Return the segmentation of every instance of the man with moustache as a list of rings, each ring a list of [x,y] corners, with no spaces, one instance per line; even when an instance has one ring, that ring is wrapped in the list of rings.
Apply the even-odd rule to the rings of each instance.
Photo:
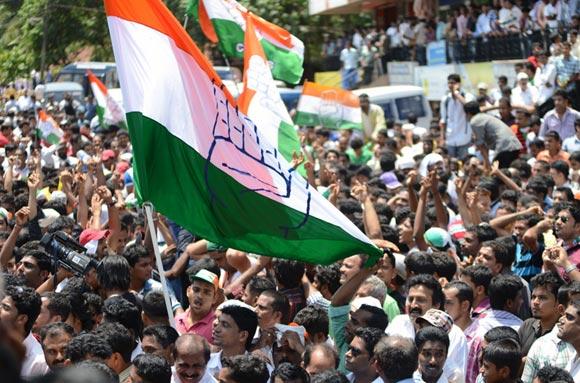
[[[65,352],[69,342],[75,337],[74,329],[68,324],[61,322],[54,322],[56,323],[51,323],[42,328],[40,333],[41,339],[41,343],[46,363],[51,371],[57,370],[65,366]]]
[[[205,338],[195,334],[183,334],[176,340],[174,356],[175,363],[172,369],[172,376],[171,383],[217,383],[216,379],[212,377],[206,367],[210,357],[210,347]]]

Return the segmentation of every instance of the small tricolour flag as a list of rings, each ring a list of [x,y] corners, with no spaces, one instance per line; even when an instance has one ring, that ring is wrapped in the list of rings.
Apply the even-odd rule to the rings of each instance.
[[[53,118],[47,114],[44,110],[40,109],[38,112],[38,122],[37,127],[40,137],[50,145],[54,145],[59,143],[64,135],[64,133]]]
[[[371,262],[382,256],[382,252],[348,219],[292,169],[286,160],[257,125],[237,108],[233,99],[205,57],[161,0],[105,0],[105,8],[123,96],[134,154],[133,159],[136,195],[141,202],[151,201],[160,212],[199,236],[228,247],[264,255],[294,259],[319,264],[328,264],[350,255],[360,253],[369,253]]]
[[[245,38],[244,71],[244,89],[238,100],[238,104],[240,111],[253,121],[270,142],[274,145],[286,160],[290,162],[294,153],[300,154],[301,150],[300,140],[291,118],[275,84],[262,47],[257,39],[254,24],[255,16],[251,13],[247,19]]]
[[[295,124],[306,126],[321,126],[333,129],[362,129],[362,117],[359,99],[355,94],[347,90],[339,88],[321,85],[316,83],[306,81],[303,87],[302,93],[297,106],[297,112],[294,119]]]
[[[97,104],[97,115],[101,126],[116,125],[120,127],[126,128],[125,113],[122,106],[110,95],[105,85],[88,69],[87,73],[91,89],[95,97]]]
[[[188,8],[199,21],[202,31],[211,42],[217,43],[224,54],[230,57],[243,57],[244,47],[244,33],[246,29],[246,21],[249,11],[235,0],[190,0]],[[270,63],[274,78],[296,85],[301,79],[303,73],[304,51],[304,45],[302,41],[284,29],[257,16],[255,16],[255,28],[258,33],[258,38]]]

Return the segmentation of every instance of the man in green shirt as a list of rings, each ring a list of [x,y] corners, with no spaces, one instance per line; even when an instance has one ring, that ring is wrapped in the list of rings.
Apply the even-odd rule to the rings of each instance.
[[[366,165],[368,161],[372,159],[373,155],[371,151],[365,146],[363,140],[359,138],[353,138],[350,144],[350,148],[345,152],[349,158],[351,164],[356,165]]]

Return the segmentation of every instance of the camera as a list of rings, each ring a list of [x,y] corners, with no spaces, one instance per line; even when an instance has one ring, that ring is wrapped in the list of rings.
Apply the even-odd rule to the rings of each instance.
[[[42,238],[40,242],[47,252],[54,259],[56,268],[61,267],[77,275],[81,276],[85,274],[92,268],[98,269],[99,263],[95,259],[85,253],[86,249],[62,232],[60,231],[50,234],[45,234]]]

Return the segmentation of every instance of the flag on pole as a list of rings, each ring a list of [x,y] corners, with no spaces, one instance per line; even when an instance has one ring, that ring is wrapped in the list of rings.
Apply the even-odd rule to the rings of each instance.
[[[319,264],[329,264],[352,254],[363,253],[370,255],[371,262],[383,255],[358,228],[300,177],[261,131],[277,127],[258,127],[239,109],[208,61],[161,0],[105,0],[105,7],[126,110],[129,129],[134,152],[134,177],[137,197],[142,202],[150,200],[160,212],[199,236],[228,247],[270,256],[294,259]]]
[[[90,85],[96,101],[97,103],[97,115],[101,126],[116,125],[126,129],[125,112],[122,107],[110,96],[106,87],[90,70],[87,70]]]
[[[244,53],[244,35],[246,28],[246,21],[249,11],[235,0],[191,0],[187,9],[198,19],[203,32],[210,41],[217,43],[224,54],[230,57],[237,57],[242,58]],[[258,37],[271,66],[273,77],[296,85],[301,79],[303,71],[304,51],[304,46],[303,42],[282,28],[261,18],[256,16],[254,26],[258,33]]]
[[[64,133],[53,118],[47,114],[44,110],[40,109],[38,112],[38,122],[37,127],[39,136],[49,144],[54,145],[59,143],[64,135]]]
[[[293,122],[275,84],[264,52],[256,36],[254,25],[255,15],[249,14],[247,20],[245,36],[244,71],[244,89],[238,100],[239,110],[255,123],[270,143],[274,145],[286,160],[290,162],[295,151],[298,155],[301,151],[301,147],[299,138]]]
[[[294,120],[296,124],[306,126],[314,126],[319,125],[334,129],[353,129],[362,130],[362,117],[359,99],[353,92],[339,88],[321,85],[316,83],[306,81],[303,87],[302,93],[297,106],[297,112]]]

